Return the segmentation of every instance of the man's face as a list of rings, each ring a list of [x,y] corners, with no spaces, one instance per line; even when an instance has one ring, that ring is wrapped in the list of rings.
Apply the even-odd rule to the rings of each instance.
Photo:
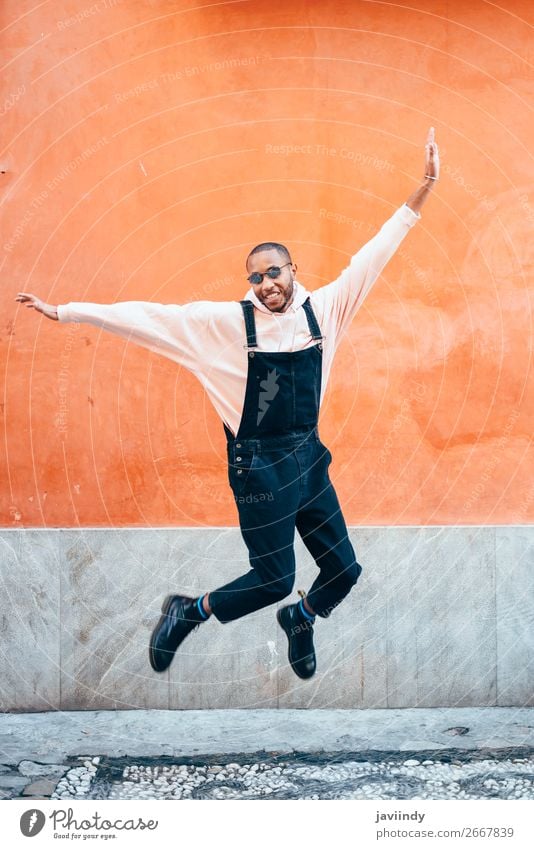
[[[247,259],[247,271],[249,275],[255,272],[264,273],[274,266],[281,268],[280,276],[274,279],[264,275],[262,282],[252,286],[254,292],[260,301],[272,312],[284,312],[294,298],[294,275],[296,271],[296,265],[286,265],[287,259],[275,249],[255,253]]]

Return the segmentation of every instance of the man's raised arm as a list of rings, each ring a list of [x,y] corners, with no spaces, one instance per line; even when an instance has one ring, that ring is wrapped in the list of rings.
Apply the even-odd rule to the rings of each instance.
[[[348,326],[384,267],[396,251],[411,228],[421,217],[419,211],[424,203],[439,175],[439,155],[437,146],[434,140],[434,128],[430,128],[425,147],[425,169],[422,184],[412,193],[404,204],[386,221],[377,234],[362,247],[351,259],[349,264],[335,281],[320,288],[313,293],[318,302],[324,298],[324,308],[327,313],[333,314],[338,334],[342,333]]]
[[[424,177],[422,183],[409,197],[405,203],[414,212],[418,214],[433,187],[434,183],[439,177],[439,153],[437,145],[435,141],[435,134],[434,127],[430,127],[425,147],[425,166]]]

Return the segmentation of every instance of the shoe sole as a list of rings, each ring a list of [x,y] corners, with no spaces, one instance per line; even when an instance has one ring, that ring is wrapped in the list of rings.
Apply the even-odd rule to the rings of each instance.
[[[316,670],[311,674],[313,675],[303,676],[298,673],[293,666],[290,655],[290,638],[281,620],[281,610],[277,610],[276,616],[278,623],[282,629],[286,636],[288,640],[288,660],[294,674],[302,680],[309,680],[315,674]]]
[[[162,614],[152,633],[149,646],[149,658],[150,664],[153,670],[159,673],[166,671],[172,662],[172,657],[169,664],[163,669],[158,668],[155,662],[153,642],[155,633],[158,631],[165,621],[171,603],[174,596],[169,594],[164,600],[161,608]]]

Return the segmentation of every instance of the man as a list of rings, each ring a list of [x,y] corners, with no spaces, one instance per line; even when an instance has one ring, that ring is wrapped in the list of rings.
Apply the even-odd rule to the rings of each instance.
[[[30,294],[18,293],[17,300],[57,321],[88,321],[172,359],[196,373],[223,421],[227,444],[229,482],[236,500],[242,537],[248,549],[251,568],[247,573],[196,599],[181,595],[169,595],[163,602],[162,615],[151,637],[148,654],[152,668],[159,673],[167,669],[184,637],[213,615],[223,624],[280,601],[292,592],[295,574],[294,535],[296,528],[320,570],[308,594],[277,611],[278,622],[288,638],[288,657],[293,670],[303,680],[312,677],[317,667],[312,632],[316,616],[326,619],[356,583],[363,568],[358,564],[328,471],[332,456],[318,437],[318,415],[337,344],[379,274],[420,215],[419,211],[439,176],[439,153],[430,127],[425,148],[425,169],[422,183],[353,259],[337,280],[310,293],[294,278],[297,270],[286,247],[273,241],[260,244],[250,252],[246,264],[251,289],[240,303],[200,301],[182,306],[128,301],[111,305],[72,303],[52,307]]]

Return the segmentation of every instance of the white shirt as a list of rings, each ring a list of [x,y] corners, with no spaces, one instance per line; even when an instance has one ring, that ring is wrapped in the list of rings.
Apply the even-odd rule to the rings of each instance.
[[[62,322],[86,322],[107,330],[174,361],[194,373],[204,387],[218,414],[235,436],[238,429],[243,409],[248,367],[245,325],[241,306],[238,301],[198,301],[182,305],[135,301],[129,301],[108,305],[72,302],[58,307],[58,319]],[[256,297],[252,287],[244,297],[254,303],[258,351],[298,351],[314,344],[302,304],[309,297],[323,336],[322,380],[321,402],[325,392],[337,345],[382,270],[411,228],[422,217],[404,204],[386,221],[377,234],[356,253],[336,280],[313,291],[308,291],[296,280],[293,302],[281,313],[272,312]]]

